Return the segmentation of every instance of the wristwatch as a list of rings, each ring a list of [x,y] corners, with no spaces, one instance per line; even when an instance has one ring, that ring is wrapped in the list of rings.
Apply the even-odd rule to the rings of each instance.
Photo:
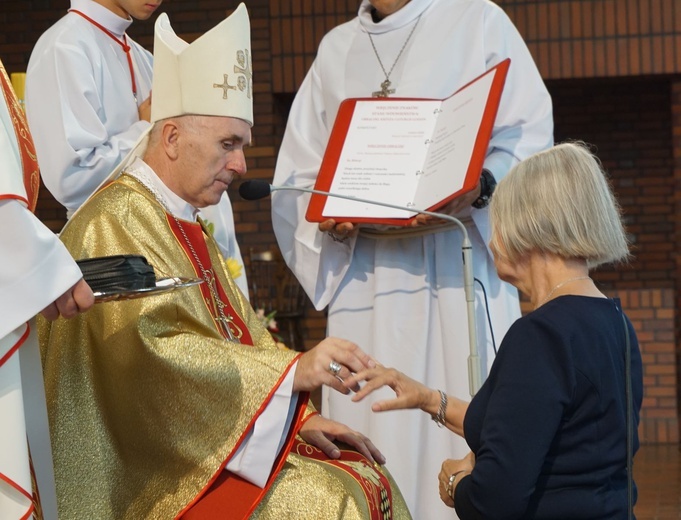
[[[472,207],[479,209],[485,208],[489,203],[497,184],[495,178],[488,170],[484,169],[483,168],[480,179],[480,196],[472,203]]]

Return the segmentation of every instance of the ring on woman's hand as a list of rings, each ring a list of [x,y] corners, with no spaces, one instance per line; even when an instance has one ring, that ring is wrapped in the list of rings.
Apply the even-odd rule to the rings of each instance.
[[[331,361],[329,365],[329,370],[334,376],[338,376],[341,370],[341,364],[335,361]]]

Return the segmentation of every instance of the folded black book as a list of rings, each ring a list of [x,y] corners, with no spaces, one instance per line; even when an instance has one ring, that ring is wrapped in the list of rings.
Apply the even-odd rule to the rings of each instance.
[[[156,285],[156,276],[153,268],[144,256],[138,255],[116,255],[112,256],[100,257],[78,260],[77,262],[83,274],[84,279],[95,293],[100,292],[104,293],[135,290],[153,287]]]

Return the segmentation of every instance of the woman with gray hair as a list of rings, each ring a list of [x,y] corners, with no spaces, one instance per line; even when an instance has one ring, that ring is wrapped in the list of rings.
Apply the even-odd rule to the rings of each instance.
[[[624,261],[629,253],[619,209],[598,161],[582,143],[565,143],[522,160],[499,184],[491,202],[492,239],[490,245],[498,274],[528,296],[534,310],[515,322],[504,338],[488,378],[470,404],[423,385],[392,369],[382,367],[366,370],[345,381],[348,388],[363,380],[368,381],[352,399],[358,401],[385,384],[394,390],[397,398],[373,403],[374,412],[416,407],[432,415],[435,421],[465,438],[472,452],[465,459],[444,461],[439,477],[440,498],[463,519],[476,518],[608,519],[625,518],[628,510],[627,432],[626,351],[630,347],[633,424],[632,451],[639,447],[636,433],[642,397],[642,364],[632,324],[623,315],[618,301],[607,298],[589,276],[589,269],[605,263]]]

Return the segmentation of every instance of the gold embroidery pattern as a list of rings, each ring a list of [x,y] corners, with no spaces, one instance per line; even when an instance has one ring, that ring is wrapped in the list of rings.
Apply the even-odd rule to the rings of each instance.
[[[23,110],[12,88],[9,77],[3,64],[0,61],[0,77],[3,92],[14,127],[18,145],[20,149],[20,155],[22,164],[24,183],[28,200],[29,209],[34,212],[36,205],[39,192],[40,179],[36,153],[34,145]]]
[[[235,90],[238,88],[235,86],[229,85],[228,80],[228,74],[223,74],[224,78],[223,83],[221,84],[215,83],[213,84],[213,88],[222,88],[223,90],[223,99],[228,99],[228,91],[231,90]]]
[[[246,91],[248,99],[252,98],[253,77],[252,72],[252,60],[248,49],[237,51],[237,63],[239,64],[234,66],[234,72],[240,75],[237,80],[237,84],[240,91]]]
[[[386,478],[377,464],[372,465],[365,459],[358,454],[342,450],[342,453],[347,454],[346,460],[338,459],[327,459],[319,449],[305,443],[298,442],[294,446],[294,452],[333,466],[349,474],[360,484],[365,495],[372,519],[392,520],[392,510],[389,493],[384,483]],[[349,460],[349,456],[356,455],[357,460]]]
[[[223,89],[223,99],[228,99],[228,94],[230,90],[238,90],[246,93],[248,99],[252,99],[253,86],[252,59],[248,49],[236,51],[236,58],[237,64],[234,65],[234,73],[237,75],[236,80],[236,85],[229,85],[229,74],[223,74],[223,83],[214,83],[212,88],[219,88]]]

